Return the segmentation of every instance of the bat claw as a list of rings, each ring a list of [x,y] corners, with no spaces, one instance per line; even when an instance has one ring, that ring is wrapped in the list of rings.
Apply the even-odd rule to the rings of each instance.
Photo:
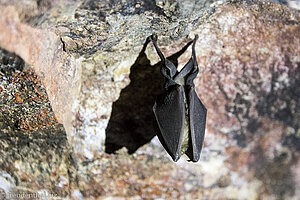
[[[195,41],[197,41],[199,37],[198,34],[195,34],[194,42]]]
[[[157,33],[156,35],[155,33],[151,35],[150,38],[152,41],[157,41],[158,38]]]

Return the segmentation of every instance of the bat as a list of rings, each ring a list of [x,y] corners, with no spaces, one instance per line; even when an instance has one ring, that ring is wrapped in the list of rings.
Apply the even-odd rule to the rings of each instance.
[[[158,138],[166,150],[175,162],[184,154],[186,154],[190,160],[189,161],[197,162],[199,159],[203,144],[205,132],[207,110],[198,97],[195,91],[195,86],[193,82],[199,71],[196,58],[195,45],[199,35],[195,36],[192,46],[192,55],[190,59],[180,71],[177,71],[177,67],[172,62],[166,58],[164,56],[157,44],[157,36],[153,34],[150,38],[162,63],[161,72],[165,79],[164,88],[166,91],[158,96],[153,107],[153,111],[159,128]]]

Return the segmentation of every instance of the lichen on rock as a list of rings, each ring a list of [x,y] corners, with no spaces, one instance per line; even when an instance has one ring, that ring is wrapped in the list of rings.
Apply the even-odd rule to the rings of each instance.
[[[0,126],[0,172],[0,188],[4,190],[4,194],[8,199],[13,198],[8,195],[24,192],[31,193],[40,191],[41,184],[49,193],[52,192],[62,197],[69,195],[69,191],[67,189],[70,185],[70,175],[73,167],[71,164],[71,152],[63,126],[57,122],[53,112],[46,92],[40,80],[34,72],[30,69],[24,68],[25,63],[21,58],[14,54],[0,49]],[[63,186],[60,186],[60,182],[63,182]]]

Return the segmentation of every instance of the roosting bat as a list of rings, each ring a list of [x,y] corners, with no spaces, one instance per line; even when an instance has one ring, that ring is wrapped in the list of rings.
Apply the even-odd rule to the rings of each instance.
[[[180,72],[177,71],[177,68],[170,60],[166,59],[160,50],[157,45],[157,36],[152,34],[151,39],[162,63],[161,72],[165,79],[164,87],[165,91],[164,93],[158,96],[153,108],[154,113],[160,132],[159,138],[166,150],[175,162],[179,159],[182,154],[185,154],[189,157],[190,161],[196,162],[199,160],[205,134],[206,118],[207,109],[205,107],[199,99],[195,91],[195,87],[193,81],[198,73],[198,68],[195,51],[195,44],[198,38],[198,35],[194,38],[192,46],[192,55],[190,59]]]

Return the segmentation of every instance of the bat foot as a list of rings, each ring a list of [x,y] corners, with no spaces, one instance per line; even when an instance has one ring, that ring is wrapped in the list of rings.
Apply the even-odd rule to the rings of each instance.
[[[198,34],[195,34],[194,42],[195,41],[197,41],[199,37]]]
[[[152,41],[157,41],[158,38],[157,33],[156,35],[155,33],[151,35],[150,38]]]

